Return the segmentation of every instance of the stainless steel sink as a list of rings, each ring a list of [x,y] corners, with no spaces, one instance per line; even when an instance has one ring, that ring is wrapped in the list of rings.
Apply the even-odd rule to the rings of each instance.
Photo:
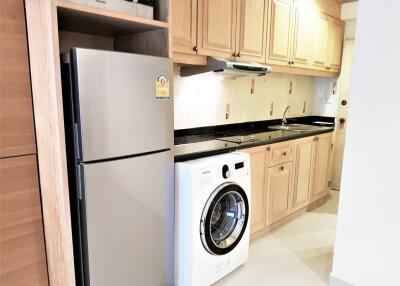
[[[323,129],[323,127],[315,126],[311,125],[295,124],[287,124],[283,125],[279,125],[269,126],[269,129],[274,130],[279,130],[292,131],[299,132],[314,131]]]

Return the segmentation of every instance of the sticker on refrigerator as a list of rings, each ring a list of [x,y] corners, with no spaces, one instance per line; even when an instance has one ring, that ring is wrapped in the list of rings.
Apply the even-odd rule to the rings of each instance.
[[[159,99],[168,99],[170,98],[169,91],[169,82],[168,78],[164,75],[159,75],[156,82],[156,98]]]

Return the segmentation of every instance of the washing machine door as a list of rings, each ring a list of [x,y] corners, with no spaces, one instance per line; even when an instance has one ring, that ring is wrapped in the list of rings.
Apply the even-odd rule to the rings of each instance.
[[[249,206],[246,194],[240,186],[234,183],[224,183],[215,190],[209,198],[204,208],[200,224],[200,234],[203,245],[208,252],[215,255],[223,255],[228,253],[234,249],[240,241],[246,229],[249,215]]]

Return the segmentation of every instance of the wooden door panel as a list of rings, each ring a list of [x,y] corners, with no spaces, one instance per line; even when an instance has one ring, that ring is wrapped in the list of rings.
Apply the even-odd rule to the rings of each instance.
[[[34,286],[39,285],[48,285],[46,260],[40,198],[37,169],[36,156],[32,155],[18,157],[1,159],[0,160],[0,231],[1,255],[0,284],[5,286],[30,285]]]
[[[315,163],[314,182],[312,196],[311,200],[313,201],[319,199],[327,194],[328,186],[328,168],[330,156],[331,148],[331,133],[315,136],[319,139],[316,141],[315,158]]]
[[[198,27],[198,54],[209,56],[231,57],[235,52],[237,9],[237,0],[220,0],[216,1],[210,0],[199,0]]]
[[[267,172],[267,182],[268,188],[267,188],[269,204],[269,209],[267,211],[269,218],[269,222],[273,223],[284,217],[289,214],[290,204],[289,199],[291,192],[292,184],[292,163],[290,162],[284,164],[269,168]]]
[[[265,62],[266,44],[266,31],[267,27],[268,5],[268,0],[241,0],[240,4],[240,29],[238,37],[239,39],[239,60],[247,60],[261,62]]]
[[[174,52],[179,52],[191,54],[196,54],[195,48],[196,44],[197,24],[197,0],[172,0],[172,31],[173,35],[172,42]]]
[[[338,72],[340,70],[342,55],[343,44],[344,38],[344,24],[341,20],[332,19],[331,25],[330,28],[329,44],[330,48],[329,57],[329,67],[330,71],[334,71]]]
[[[312,188],[313,180],[313,176],[315,157],[315,144],[314,137],[307,137],[295,141],[294,169],[293,184],[293,190],[292,211],[295,211],[305,206],[309,203],[310,195]]]
[[[314,33],[313,42],[312,53],[313,57],[312,62],[313,66],[318,69],[325,70],[328,64],[329,47],[328,45],[329,41],[330,21],[328,16],[319,13],[315,13],[312,21],[313,23],[313,35]]]
[[[292,43],[292,21],[293,5],[293,1],[289,0],[271,0],[270,9],[269,7],[270,13],[268,31],[269,34],[268,39],[268,49],[267,62],[272,64],[287,65],[290,60],[291,47]]]
[[[298,5],[295,5],[294,16],[294,28],[293,47],[292,58],[295,66],[303,68],[308,68],[312,67],[311,62],[312,41],[315,36],[312,32],[312,12],[308,9]]]
[[[0,53],[0,158],[26,154],[32,154],[36,152],[30,80],[27,43],[25,24],[24,5],[24,1],[20,0],[1,0],[1,11],[0,24],[1,28]]]
[[[266,158],[266,149],[264,145],[259,147],[251,148],[243,150],[241,151],[250,154],[251,168],[251,225],[250,229],[251,233],[257,232],[265,227],[266,221],[265,223],[266,201],[264,183],[264,179],[266,164],[265,162]]]

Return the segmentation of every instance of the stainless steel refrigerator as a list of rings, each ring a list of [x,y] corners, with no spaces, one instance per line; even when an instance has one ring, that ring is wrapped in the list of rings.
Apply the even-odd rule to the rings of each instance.
[[[77,285],[106,286],[142,285],[151,286],[172,285],[173,277],[174,229],[174,197],[173,134],[172,63],[170,59],[109,51],[76,48],[62,58],[63,98],[72,224]]]

